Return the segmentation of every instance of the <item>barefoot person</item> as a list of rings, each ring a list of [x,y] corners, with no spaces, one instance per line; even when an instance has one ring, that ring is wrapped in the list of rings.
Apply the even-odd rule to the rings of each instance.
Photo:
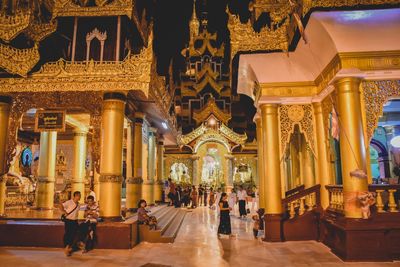
[[[229,235],[232,236],[231,229],[230,214],[229,214],[231,209],[229,206],[227,199],[228,198],[226,193],[222,193],[221,195],[221,199],[219,203],[220,217],[220,221],[218,229],[218,236],[219,238],[221,234],[225,235]]]
[[[93,249],[96,241],[96,228],[99,217],[99,207],[95,200],[94,195],[89,195],[87,198],[87,205],[85,209],[85,222],[79,225],[80,237],[79,247],[82,251],[84,254]]]
[[[78,190],[73,193],[73,198],[63,203],[60,208],[63,214],[64,220],[63,218],[65,228],[64,237],[64,242],[65,254],[71,257],[73,244],[78,232],[78,214],[80,209],[80,205],[79,201],[81,198],[81,194]]]

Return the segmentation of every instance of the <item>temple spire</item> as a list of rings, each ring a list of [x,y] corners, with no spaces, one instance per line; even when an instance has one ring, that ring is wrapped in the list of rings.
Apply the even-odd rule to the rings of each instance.
[[[200,24],[196,14],[196,0],[194,0],[193,3],[193,12],[192,17],[190,21],[190,41],[193,41],[196,36],[198,36],[199,32],[199,28]]]

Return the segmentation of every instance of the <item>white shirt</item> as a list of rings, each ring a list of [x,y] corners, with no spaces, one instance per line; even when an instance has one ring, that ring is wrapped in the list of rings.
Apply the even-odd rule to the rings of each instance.
[[[78,215],[80,208],[81,205],[79,204],[80,203],[76,204],[72,199],[67,201],[62,204],[67,214],[70,213],[66,218],[70,220],[76,220],[78,219]],[[76,205],[78,205],[78,207],[77,208]],[[75,210],[75,206],[76,208]]]
[[[242,189],[244,190],[238,191],[237,195],[238,199],[239,200],[246,200],[247,196],[247,194],[246,190]]]

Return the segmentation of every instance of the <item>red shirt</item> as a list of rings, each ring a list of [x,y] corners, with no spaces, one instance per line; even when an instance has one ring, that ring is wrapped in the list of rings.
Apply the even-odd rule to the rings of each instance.
[[[175,185],[172,181],[170,184],[170,193],[171,193],[175,194],[176,192]]]

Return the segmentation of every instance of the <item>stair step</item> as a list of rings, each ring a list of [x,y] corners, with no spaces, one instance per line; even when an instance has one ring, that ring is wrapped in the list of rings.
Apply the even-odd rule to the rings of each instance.
[[[183,222],[187,212],[185,211],[180,211],[175,217],[171,224],[169,226],[167,230],[163,233],[162,237],[171,238],[173,242],[173,240],[177,235],[181,226]]]
[[[167,213],[168,213],[168,212],[170,208],[170,207],[165,206],[164,208],[158,210],[153,213],[154,212],[150,213],[149,212],[149,216],[155,216],[157,219],[158,220]]]
[[[177,214],[179,213],[179,209],[175,209],[168,212],[168,214],[163,217],[161,221],[157,223],[157,230],[160,231],[161,235],[165,232],[174,219]]]

